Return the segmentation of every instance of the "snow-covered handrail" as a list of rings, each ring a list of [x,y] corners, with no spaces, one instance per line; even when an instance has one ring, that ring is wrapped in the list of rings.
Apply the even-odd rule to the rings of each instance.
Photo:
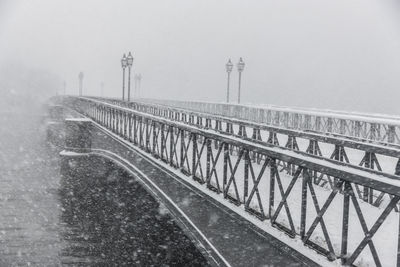
[[[307,153],[307,155],[326,158],[328,161],[333,160],[348,163],[357,167],[361,166],[365,168],[372,169],[382,172],[399,175],[400,173],[400,146],[392,144],[390,146],[368,142],[355,138],[310,132],[292,129],[288,129],[254,122],[194,111],[157,104],[138,102],[128,102],[114,99],[100,98],[94,98],[104,101],[161,117],[180,122],[201,128],[213,129],[217,132],[223,133],[268,146],[277,146],[302,153]],[[380,205],[371,194],[363,194],[363,199],[378,206]],[[328,178],[316,181],[323,186],[333,186],[332,180]]]
[[[375,114],[359,113],[310,109],[295,108],[272,106],[257,106],[221,103],[203,102],[151,99],[139,99],[141,102],[154,103],[187,109],[252,121],[280,127],[325,133],[333,133],[366,139],[368,140],[375,141],[400,144],[400,117],[396,116]]]

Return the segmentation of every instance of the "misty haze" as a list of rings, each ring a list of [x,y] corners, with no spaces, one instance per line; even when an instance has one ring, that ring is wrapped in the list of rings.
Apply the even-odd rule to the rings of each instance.
[[[302,0],[298,1],[180,0],[124,0],[106,1],[84,0],[0,0],[0,266],[396,266],[400,266],[400,3],[395,0]]]

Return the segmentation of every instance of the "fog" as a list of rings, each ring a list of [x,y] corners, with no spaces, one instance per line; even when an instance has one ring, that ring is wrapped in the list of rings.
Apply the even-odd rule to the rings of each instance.
[[[142,74],[142,96],[158,98],[212,101],[224,101],[226,93],[226,79],[225,64],[230,57],[235,64],[241,56],[246,64],[243,74],[242,92],[242,102],[400,114],[400,108],[398,104],[400,79],[400,7],[396,1],[362,0],[243,1],[233,0],[214,1],[210,0],[127,1],[59,0],[22,1],[0,0],[0,83],[2,92],[28,92],[42,97],[63,92],[63,80],[67,82],[67,94],[78,94],[78,72],[85,72],[84,95],[100,95],[100,82],[104,82],[104,95],[109,96],[120,96],[122,75],[120,59],[124,52],[132,51],[134,58],[133,72]],[[234,68],[231,83],[231,99],[236,100],[238,74]],[[30,82],[21,83],[18,78],[22,73],[32,73],[27,79],[36,79],[36,87]]]

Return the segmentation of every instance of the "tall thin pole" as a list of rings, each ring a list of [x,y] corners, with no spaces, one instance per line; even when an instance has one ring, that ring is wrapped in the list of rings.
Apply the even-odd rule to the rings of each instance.
[[[101,97],[104,97],[104,82],[101,82],[100,86],[101,84]]]
[[[131,52],[129,52],[128,57],[126,59],[126,64],[128,67],[128,73],[129,71],[128,76],[128,102],[130,101],[131,97],[130,98],[131,92],[131,70],[134,58],[133,57]]]
[[[124,102],[125,96],[125,67],[123,67],[123,80],[122,84],[123,82],[122,91],[122,99]]]
[[[241,72],[239,72],[239,77],[238,92],[238,104],[240,104],[240,100],[241,90]]]
[[[66,95],[66,90],[67,84],[65,80],[63,83],[63,94]]]
[[[230,94],[229,90],[230,92],[230,72],[227,72],[227,98],[226,102],[229,103]]]
[[[237,63],[237,68],[239,73],[239,77],[238,90],[238,104],[240,104],[241,96],[241,75],[244,69],[245,65],[245,64],[242,58],[240,58],[238,64]]]
[[[130,100],[130,92],[131,88],[130,90],[131,78],[131,68],[129,65],[128,70],[128,103]]]
[[[229,103],[230,99],[230,74],[233,68],[233,63],[232,65],[231,59],[229,59],[225,66],[226,67],[227,75],[227,97],[226,102]]]

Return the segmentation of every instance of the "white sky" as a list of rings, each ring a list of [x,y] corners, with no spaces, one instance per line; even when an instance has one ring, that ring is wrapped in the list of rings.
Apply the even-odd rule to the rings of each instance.
[[[246,64],[243,75],[242,102],[265,103],[278,105],[341,109],[400,114],[400,8],[395,0],[199,0],[145,0],[141,1],[59,0],[0,0],[0,64],[8,64],[13,60],[30,67],[50,70],[68,82],[68,93],[77,93],[78,80],[77,76],[80,70],[85,72],[84,90],[85,94],[99,94],[101,81],[105,82],[105,95],[120,96],[122,74],[120,63],[121,54],[131,50],[135,56],[134,71],[142,74],[142,90],[145,97],[218,101],[225,101],[226,81],[225,63],[230,57],[235,64],[241,56]],[[231,91],[232,100],[236,100],[237,90],[237,71],[232,72]]]

